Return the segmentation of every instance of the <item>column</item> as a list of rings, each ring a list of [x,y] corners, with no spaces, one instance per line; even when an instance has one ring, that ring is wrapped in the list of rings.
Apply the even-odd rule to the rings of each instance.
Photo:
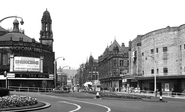
[[[11,54],[10,57],[10,72],[13,72],[14,70],[14,55]]]
[[[43,73],[43,61],[44,57],[42,55],[40,58],[40,72]]]

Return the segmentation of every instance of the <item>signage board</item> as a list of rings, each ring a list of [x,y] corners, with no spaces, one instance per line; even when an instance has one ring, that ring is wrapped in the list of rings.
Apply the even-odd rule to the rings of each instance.
[[[16,73],[15,76],[15,78],[49,78],[49,75],[47,74],[41,74],[37,73],[39,74],[29,73]]]
[[[26,71],[39,72],[40,70],[40,58],[25,57],[14,57],[14,71]]]

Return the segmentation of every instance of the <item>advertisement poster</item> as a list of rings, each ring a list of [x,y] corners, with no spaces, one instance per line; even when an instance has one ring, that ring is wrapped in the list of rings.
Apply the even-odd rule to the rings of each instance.
[[[40,58],[25,57],[14,57],[14,71],[28,71],[39,72],[40,70]]]

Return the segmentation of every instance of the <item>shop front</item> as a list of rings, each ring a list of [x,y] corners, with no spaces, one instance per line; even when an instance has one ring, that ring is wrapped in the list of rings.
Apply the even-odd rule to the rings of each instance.
[[[183,75],[178,75],[174,76],[160,76],[156,77],[156,87],[157,91],[161,91],[161,90],[165,92],[176,92],[180,93],[184,91],[185,91],[185,76]],[[154,77],[137,77],[137,79],[139,83],[141,90],[152,91],[154,91]]]

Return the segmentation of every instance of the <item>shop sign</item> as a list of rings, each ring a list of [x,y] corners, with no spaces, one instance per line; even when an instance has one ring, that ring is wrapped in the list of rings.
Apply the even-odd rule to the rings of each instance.
[[[14,57],[14,71],[30,71],[39,72],[40,70],[40,58],[25,57]]]
[[[15,76],[17,78],[49,78],[49,75],[47,74],[37,74],[29,73],[31,74],[27,73],[24,74],[20,73],[22,74],[16,73]]]
[[[23,46],[24,47],[20,46],[14,46],[9,48],[12,50],[16,50],[21,51],[19,50],[25,51],[29,51],[42,52],[42,49],[33,47],[29,47]]]

